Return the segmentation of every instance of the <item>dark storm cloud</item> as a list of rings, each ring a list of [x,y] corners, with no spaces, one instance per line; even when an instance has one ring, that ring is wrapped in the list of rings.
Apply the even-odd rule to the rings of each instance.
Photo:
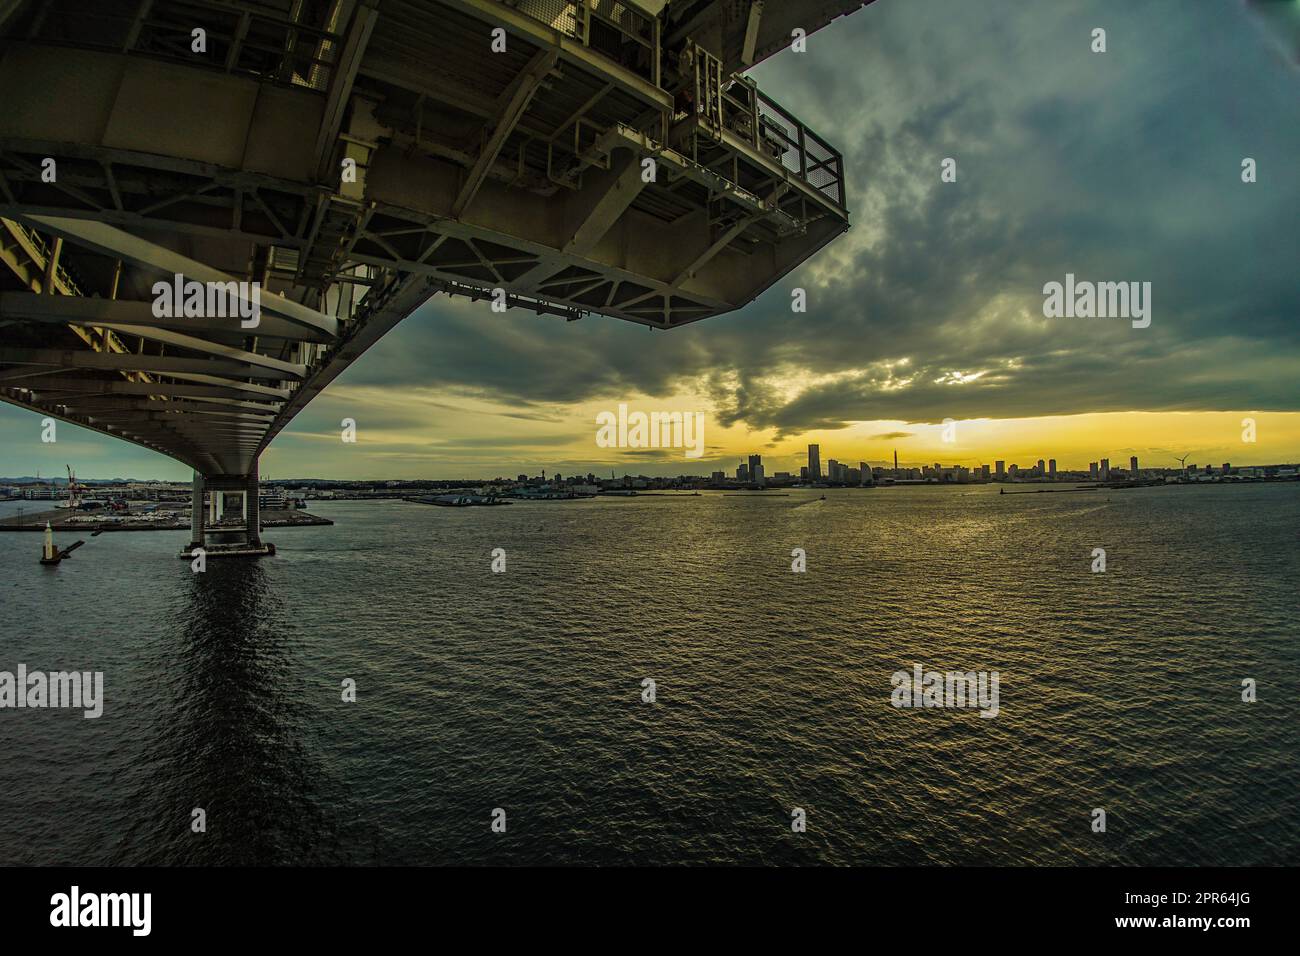
[[[757,72],[764,88],[844,151],[854,230],[743,311],[664,334],[598,316],[576,323],[491,311],[483,304],[435,300],[402,325],[344,376],[344,382],[435,387],[518,405],[520,415],[544,414],[541,406],[694,387],[710,395],[718,420],[790,434],[878,419],[930,422],[949,417],[1014,417],[1130,410],[1295,409],[1300,342],[1294,218],[1300,195],[1293,159],[1300,147],[1294,69],[1266,51],[1266,31],[1237,3],[1039,4],[953,0],[883,0],[812,37],[807,55],[782,54]],[[1041,287],[1069,272],[1081,279],[1152,282],[1153,322],[1147,330],[1116,319],[1043,319]],[[939,162],[946,156],[958,160],[958,183],[939,183]],[[809,288],[809,312],[791,314],[789,289]],[[1245,155],[1258,161],[1259,182],[1246,186],[1239,177]],[[1089,52],[1092,28],[1107,29],[1108,53]]]

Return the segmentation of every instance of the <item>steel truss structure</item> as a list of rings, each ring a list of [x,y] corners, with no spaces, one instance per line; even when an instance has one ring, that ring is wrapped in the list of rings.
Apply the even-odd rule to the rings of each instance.
[[[247,485],[263,449],[306,403],[394,325],[437,293],[503,301],[509,307],[575,320],[594,312],[666,330],[742,307],[849,227],[842,159],[828,143],[760,90],[740,71],[788,44],[794,25],[810,33],[863,0],[157,0],[0,0],[0,324],[0,399],[159,451],[194,468],[197,479]],[[262,290],[259,321],[251,328],[229,314],[160,315],[154,285],[175,276],[204,284],[252,283]]]

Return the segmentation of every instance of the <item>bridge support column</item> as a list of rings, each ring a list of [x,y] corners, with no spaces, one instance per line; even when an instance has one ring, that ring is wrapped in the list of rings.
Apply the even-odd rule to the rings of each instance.
[[[261,540],[258,465],[254,462],[248,473],[240,475],[206,475],[194,472],[192,490],[191,543],[179,556],[191,559],[194,548],[203,547],[207,558],[241,556],[252,557],[275,554],[275,547]],[[243,496],[243,525],[225,526],[219,522],[227,516],[234,517],[236,507],[232,501],[229,509],[225,500],[226,494]],[[210,495],[211,500],[205,524],[204,491]]]
[[[205,484],[203,475],[196,471],[193,473],[192,490],[191,539],[188,551],[192,551],[204,546],[205,520],[205,504],[204,500]]]
[[[249,474],[246,478],[245,505],[245,523],[247,540],[250,546],[261,547],[260,530],[260,504],[259,495],[260,491],[259,470],[258,462],[254,462]]]

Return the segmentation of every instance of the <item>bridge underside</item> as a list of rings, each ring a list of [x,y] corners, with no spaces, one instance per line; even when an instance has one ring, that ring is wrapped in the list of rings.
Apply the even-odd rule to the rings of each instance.
[[[259,453],[307,402],[394,325],[440,291],[576,320],[594,312],[665,330],[742,307],[848,227],[841,159],[826,142],[733,71],[775,52],[796,13],[813,29],[862,1],[777,3],[521,0],[0,0],[0,334],[0,399],[161,451],[211,478],[255,475]],[[261,292],[258,320],[207,307],[160,315],[157,283],[252,283]]]

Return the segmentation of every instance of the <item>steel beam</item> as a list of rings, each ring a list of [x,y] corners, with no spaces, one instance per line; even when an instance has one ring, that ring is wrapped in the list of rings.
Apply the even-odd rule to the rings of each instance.
[[[188,358],[131,353],[113,353],[92,351],[88,349],[74,350],[11,348],[0,348],[0,364],[47,365],[63,369],[86,369],[124,371],[143,371],[161,374],[184,373],[208,374],[239,378],[287,379],[302,377],[289,372],[274,370],[248,363],[221,359]]]
[[[602,187],[588,187],[599,188],[599,194],[588,209],[584,218],[573,230],[571,236],[562,249],[565,254],[585,257],[608,232],[642,192],[646,185],[643,179],[640,158],[632,153],[624,153],[621,161]]]
[[[80,245],[113,257],[124,259],[154,270],[164,275],[180,275],[199,282],[228,283],[241,281],[219,270],[107,224],[83,219],[29,215],[22,217],[35,228],[54,233]],[[262,296],[261,308],[296,324],[335,335],[339,329],[335,319],[278,295]]]
[[[377,19],[377,12],[374,7],[376,0],[361,0],[354,11],[340,55],[334,66],[327,102],[315,147],[318,180],[331,181],[337,178],[336,171],[329,168],[334,146],[337,142],[344,115],[349,104],[355,79]]]
[[[238,398],[245,394],[236,389],[214,386],[151,382],[114,381],[70,376],[53,376],[41,378],[38,388],[31,390],[39,395],[60,391],[83,395],[109,394],[146,396],[151,395],[184,397],[188,396]],[[57,396],[50,396],[50,400],[57,400]]]
[[[747,228],[753,222],[757,220],[760,216],[750,216],[740,218],[730,227],[722,232],[720,236],[703,252],[676,275],[671,285],[678,286],[692,277]]]
[[[264,396],[276,400],[286,400],[292,392],[286,388],[280,388],[208,374],[174,373],[168,377],[179,380],[219,386],[249,393],[255,396]]]
[[[655,108],[667,110],[673,107],[672,97],[648,80],[608,58],[587,48],[582,42],[526,14],[511,8],[497,0],[439,0],[444,5],[449,6],[484,22],[502,27],[532,46],[558,52],[563,60],[581,68],[604,81],[612,82],[622,91]]]
[[[0,395],[4,400],[38,414],[55,418],[66,423],[121,439],[159,453],[196,468],[196,462],[209,457],[193,447],[171,448],[160,445],[156,442],[142,436],[138,437],[118,431],[98,427],[52,408],[47,408],[26,400],[3,394],[0,389]]]
[[[151,302],[89,298],[74,295],[48,296],[22,292],[0,292],[0,320],[44,321],[83,327],[102,327],[106,325],[129,325],[194,334],[222,334],[241,338],[251,333],[259,337],[320,342],[334,341],[332,336],[265,315],[256,329],[244,330],[229,318],[183,317],[158,318],[154,314]]]
[[[258,415],[240,412],[200,411],[159,411],[133,410],[127,406],[115,407],[111,405],[96,406],[74,403],[63,407],[70,412],[101,420],[108,420],[119,418],[123,420],[173,422],[183,419],[202,421],[209,419],[247,421],[268,425],[273,419],[274,415]],[[151,406],[166,408],[165,404],[157,401],[144,403],[145,407]]]
[[[459,219],[476,195],[506,140],[522,118],[543,80],[556,64],[557,53],[542,50],[536,53],[508,91],[490,134],[486,139],[473,166],[466,175],[465,180],[452,206],[452,217]]]
[[[89,397],[70,398],[65,397],[56,401],[62,407],[88,408],[97,406],[103,408],[126,408],[143,411],[153,410],[198,413],[204,411],[227,411],[234,410],[273,417],[278,411],[278,404],[273,404],[235,399],[207,397],[194,397],[162,399],[149,399],[107,395],[98,395]]]

